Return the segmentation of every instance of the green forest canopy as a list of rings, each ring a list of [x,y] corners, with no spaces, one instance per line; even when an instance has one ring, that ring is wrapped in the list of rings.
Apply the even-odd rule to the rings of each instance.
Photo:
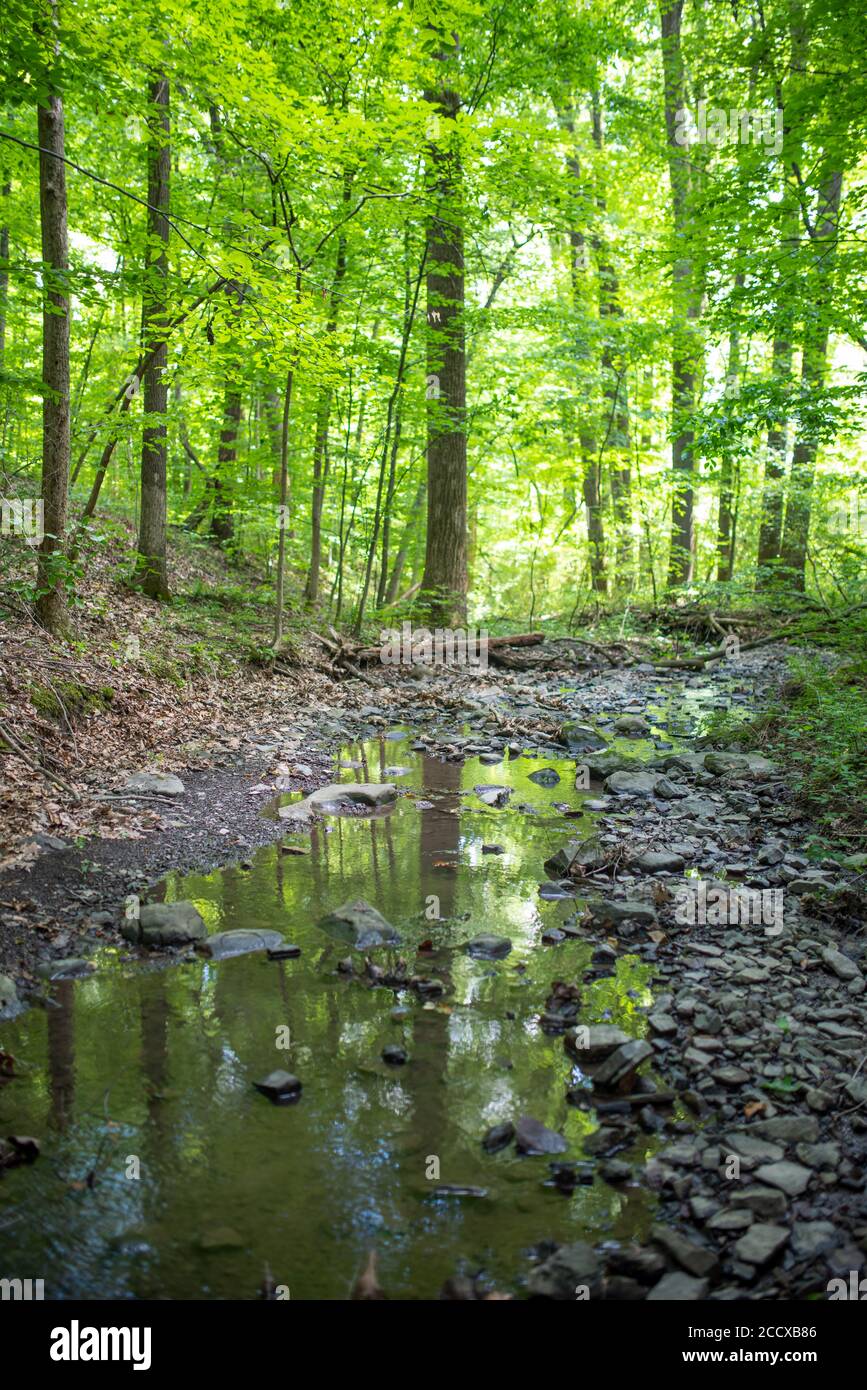
[[[239,0],[12,4],[0,40],[4,92],[0,136],[0,466],[6,531],[15,523],[10,499],[43,498],[45,536],[25,581],[47,628],[62,631],[83,554],[100,541],[106,516],[134,517],[139,535],[127,578],[156,598],[172,590],[166,527],[183,526],[260,568],[277,589],[276,638],[281,635],[284,585],[346,626],[409,605],[442,619],[565,616],[586,601],[654,600],[717,583],[765,593],[782,582],[825,598],[856,597],[867,543],[863,402],[867,339],[863,265],[867,73],[862,6],[855,0],[501,0]]]

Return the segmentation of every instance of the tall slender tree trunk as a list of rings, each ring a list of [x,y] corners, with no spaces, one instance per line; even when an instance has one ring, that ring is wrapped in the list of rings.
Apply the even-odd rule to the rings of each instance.
[[[770,569],[779,558],[782,539],[784,489],[788,443],[788,419],[782,410],[775,423],[768,429],[766,459],[762,494],[760,530],[757,559],[757,588],[768,583]],[[793,362],[792,344],[787,338],[776,336],[773,343],[772,373],[775,382],[781,389],[790,382]]]
[[[43,276],[42,378],[43,382],[42,498],[44,513],[44,535],[38,548],[36,613],[42,626],[53,635],[61,633],[65,622],[65,600],[63,582],[64,540],[67,516],[70,455],[70,394],[67,194],[64,163],[65,147],[64,112],[61,96],[53,90],[38,110],[41,241]],[[52,4],[52,23],[56,25],[56,7]]]
[[[168,396],[165,372],[167,364],[169,204],[170,192],[170,127],[168,78],[162,74],[153,77],[149,85],[148,140],[147,144],[148,190],[146,277],[143,297],[142,326],[143,351],[152,353],[144,373],[143,406],[145,415],[141,459],[141,491],[138,551],[132,582],[151,598],[168,598],[166,547],[167,489],[167,414]]]
[[[316,413],[313,464],[313,483],[311,501],[311,542],[310,559],[305,589],[305,599],[311,604],[316,602],[319,596],[322,547],[322,518],[328,470],[328,444],[333,392],[331,386],[325,384],[320,390]],[[330,310],[326,327],[326,334],[333,337],[337,328],[340,305],[340,291],[347,269],[346,238],[341,236],[338,241],[335,269],[330,296]],[[345,204],[349,201],[350,182],[345,181]]]
[[[734,560],[734,470],[731,452],[727,447],[722,457],[717,532],[717,582],[728,582],[732,579]],[[736,400],[740,388],[741,366],[741,351],[740,332],[733,328],[729,337],[729,354],[726,377],[726,399]],[[740,289],[744,283],[744,275],[738,274],[735,281],[736,287]]]
[[[423,508],[426,494],[426,483],[422,480],[417,487],[414,499],[406,519],[402,536],[387,585],[384,600],[387,605],[392,603],[397,599],[402,575],[410,549],[410,544]]]
[[[782,564],[789,571],[794,588],[805,590],[808,543],[812,509],[812,497],[819,433],[815,419],[818,401],[824,388],[829,333],[830,267],[839,234],[838,224],[843,180],[842,171],[830,171],[822,181],[812,241],[814,252],[815,278],[810,315],[805,326],[801,378],[807,408],[803,411],[793,451],[781,553]]]
[[[213,509],[210,529],[213,537],[222,544],[232,542],[234,535],[234,518],[232,510],[232,493],[227,481],[234,473],[237,456],[238,437],[242,416],[242,394],[238,385],[233,382],[226,385],[223,408],[223,426],[221,430],[216,471],[213,480]]]
[[[6,201],[11,193],[11,183],[5,182],[0,193],[3,203],[3,210],[0,216],[1,223],[0,228],[0,370],[4,367],[6,337],[9,273],[10,229],[6,221]]]
[[[614,582],[619,587],[628,581],[633,561],[633,549],[631,532],[631,437],[626,362],[620,359],[615,327],[623,321],[619,276],[606,237],[601,232],[592,239],[598,270],[599,315],[604,330],[601,362],[605,417],[603,424],[603,449],[612,456],[610,479],[615,531],[614,564]],[[604,148],[602,107],[598,91],[594,92],[591,103],[593,141],[600,155]],[[596,206],[601,219],[607,216],[607,200],[600,171],[597,181]]]
[[[431,621],[446,624],[465,621],[467,588],[467,475],[464,242],[462,219],[462,171],[456,118],[461,106],[459,95],[447,86],[445,73],[440,87],[424,93],[433,113],[441,122],[441,134],[428,144],[428,191],[434,205],[427,229],[427,445],[428,511],[425,566],[422,587]],[[439,54],[440,61],[446,64],[446,54]]]
[[[569,411],[572,421],[580,409],[582,417],[579,433],[581,461],[581,487],[586,517],[591,587],[595,593],[606,594],[608,588],[606,572],[604,524],[600,451],[594,426],[595,411],[583,404]],[[583,197],[581,167],[578,154],[571,149],[566,160],[572,206],[569,217],[569,237],[570,279],[573,306],[577,319],[586,312],[582,295],[582,278],[585,266],[586,238],[579,224]],[[575,115],[573,107],[558,108],[558,120],[571,137],[575,137]]]
[[[691,582],[693,571],[694,531],[694,431],[692,420],[695,407],[699,357],[697,327],[701,303],[692,251],[689,245],[691,176],[689,150],[678,142],[678,113],[686,104],[686,82],[681,46],[681,28],[684,0],[660,0],[666,131],[672,203],[674,254],[672,307],[672,462],[673,484],[668,581],[669,589]]]

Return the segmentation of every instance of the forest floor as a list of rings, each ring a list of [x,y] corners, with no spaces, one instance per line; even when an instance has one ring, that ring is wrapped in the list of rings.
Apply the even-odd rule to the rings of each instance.
[[[170,609],[160,618],[132,595],[120,627],[92,595],[78,630],[87,634],[77,654],[60,654],[24,624],[3,631],[4,719],[17,732],[24,758],[6,754],[5,811],[13,830],[0,883],[0,968],[13,977],[23,1001],[44,1003],[45,980],[61,960],[86,957],[102,944],[118,942],[126,895],[142,895],[168,871],[245,862],[255,848],[285,834],[285,823],[261,816],[262,805],[277,792],[308,792],[335,779],[335,758],[346,743],[407,726],[434,755],[453,762],[480,753],[492,764],[522,752],[570,758],[595,774],[588,809],[598,816],[598,837],[588,858],[577,843],[552,843],[547,893],[589,900],[565,934],[593,940],[593,978],[630,953],[653,967],[655,999],[641,1041],[592,1028],[588,1039],[575,1035],[582,981],[565,981],[540,1008],[543,1031],[563,1034],[567,1050],[606,1098],[586,1149],[609,1184],[641,1181],[658,1192],[663,1221],[648,1246],[603,1254],[583,1244],[539,1252],[529,1292],[568,1299],[580,1283],[614,1298],[663,1298],[806,1297],[867,1263],[867,1074],[863,1052],[867,1015],[863,872],[823,844],[780,767],[756,754],[728,754],[707,736],[717,719],[750,716],[788,679],[787,651],[773,645],[696,674],[590,660],[572,670],[407,673],[400,668],[373,668],[366,681],[335,681],[301,661],[285,675],[227,662],[218,670],[155,625],[179,622]],[[684,921],[678,896],[687,876],[724,892],[724,914]],[[183,779],[180,795],[123,791],[130,774],[155,771]],[[619,1156],[643,1131],[667,1141],[640,1176]],[[673,1109],[637,1069],[648,1059],[684,1110]],[[732,885],[746,888],[760,914],[732,916]],[[119,661],[117,648],[132,633],[146,654]],[[599,1095],[578,1089],[571,1103],[595,1105]],[[170,665],[155,670],[153,651]]]

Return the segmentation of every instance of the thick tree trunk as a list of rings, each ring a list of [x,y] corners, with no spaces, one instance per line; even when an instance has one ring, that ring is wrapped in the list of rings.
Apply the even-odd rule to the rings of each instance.
[[[428,144],[428,191],[434,205],[427,232],[427,444],[428,512],[425,566],[422,587],[431,621],[444,624],[465,622],[467,586],[467,474],[464,256],[461,198],[462,173],[455,118],[460,108],[459,96],[444,85],[424,95],[441,123],[441,136]]]
[[[660,0],[661,32],[665,98],[665,113],[675,254],[673,272],[672,321],[672,462],[673,484],[668,581],[669,589],[688,583],[692,580],[694,540],[694,432],[692,421],[695,405],[699,355],[696,327],[700,312],[700,296],[688,241],[689,231],[690,170],[689,151],[678,142],[678,113],[685,105],[686,85],[681,45],[682,0]]]
[[[44,284],[42,363],[43,390],[42,498],[44,513],[44,534],[39,547],[37,573],[37,618],[50,634],[61,633],[65,619],[65,601],[63,583],[64,539],[67,515],[70,454],[70,394],[67,196],[64,159],[65,149],[64,113],[61,97],[53,92],[38,110],[41,238]]]
[[[132,582],[151,598],[168,598],[166,548],[167,484],[167,413],[168,395],[165,374],[167,363],[168,291],[169,197],[170,193],[169,86],[167,77],[158,74],[149,84],[148,148],[148,207],[147,219],[148,245],[142,317],[143,351],[152,353],[144,374],[143,405],[145,415],[141,459],[141,490],[138,553]]]

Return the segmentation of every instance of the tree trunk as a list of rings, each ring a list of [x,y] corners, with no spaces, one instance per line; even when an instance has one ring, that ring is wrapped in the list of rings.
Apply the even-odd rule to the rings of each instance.
[[[242,415],[242,400],[240,388],[234,383],[226,385],[223,412],[223,427],[221,431],[216,472],[213,481],[213,494],[214,504],[211,523],[211,535],[222,544],[231,542],[234,536],[231,490],[227,485],[227,479],[234,471],[237,455],[237,441]]]
[[[758,573],[756,582],[758,588],[768,583],[769,576],[767,572],[779,558],[782,538],[784,484],[788,443],[788,423],[785,413],[781,412],[776,423],[767,431],[767,448],[761,507],[761,520],[757,559]],[[774,379],[782,387],[791,380],[793,355],[792,344],[783,337],[775,337],[773,345],[772,372]]]
[[[687,242],[689,231],[690,170],[689,153],[678,141],[678,112],[685,107],[686,84],[681,47],[682,0],[660,0],[662,51],[665,97],[665,114],[675,254],[673,271],[672,320],[672,461],[673,483],[668,583],[669,589],[691,582],[693,571],[694,530],[694,432],[692,421],[696,396],[698,346],[695,327],[701,310],[694,265]]]
[[[801,380],[807,398],[793,452],[781,555],[782,563],[790,572],[793,586],[803,593],[806,583],[806,565],[812,506],[812,495],[819,434],[814,418],[824,386],[829,331],[830,265],[839,235],[838,224],[842,187],[842,172],[832,170],[822,181],[813,239],[816,286],[812,303],[813,313],[805,327]]]
[[[428,187],[435,206],[427,229],[427,448],[428,512],[425,566],[422,587],[430,620],[444,625],[465,622],[467,586],[467,477],[464,249],[461,200],[462,173],[456,121],[461,99],[444,82],[437,90],[424,92],[436,119],[442,119],[442,135],[428,144]]]
[[[607,588],[600,452],[595,431],[588,419],[591,410],[582,404],[584,418],[579,433],[582,464],[581,486],[586,515],[591,586],[595,593],[606,594]],[[581,282],[585,264],[585,235],[577,224],[582,198],[581,164],[577,154],[573,151],[567,156],[566,165],[569,176],[572,201],[569,235],[570,277],[573,307],[577,317],[584,312]],[[571,107],[558,109],[558,119],[571,136],[575,135],[575,113]],[[574,419],[575,409],[569,414]],[[600,284],[600,297],[603,292]]]
[[[616,586],[622,586],[628,579],[632,567],[631,506],[631,443],[629,405],[625,361],[620,361],[615,333],[609,331],[609,324],[623,321],[619,279],[608,244],[600,233],[593,238],[599,281],[599,316],[604,329],[601,365],[605,410],[603,450],[614,454],[610,477],[615,529],[615,554],[614,577]],[[598,93],[594,92],[592,100],[592,128],[594,144],[601,155],[604,147],[601,104]],[[607,201],[603,186],[596,199],[598,213],[604,218],[607,214]]]
[[[151,598],[168,598],[166,548],[167,484],[167,387],[165,376],[167,361],[169,223],[167,219],[170,186],[169,85],[165,75],[157,75],[149,83],[148,149],[148,207],[147,220],[148,244],[142,314],[143,352],[153,352],[144,373],[143,406],[145,415],[141,459],[141,491],[138,553],[132,582]]]
[[[43,396],[42,493],[44,532],[38,551],[36,612],[41,625],[52,634],[61,633],[65,620],[65,598],[63,585],[64,539],[67,515],[70,454],[70,395],[67,197],[64,161],[65,147],[64,114],[61,96],[52,92],[38,109],[41,240],[43,271],[43,327],[42,360]],[[52,5],[52,22],[56,24],[56,8]]]
[[[734,475],[732,454],[729,448],[725,447],[721,467],[717,538],[717,582],[728,582],[732,579],[734,560]],[[735,400],[739,392],[741,369],[740,332],[732,328],[729,338],[729,357],[726,376],[726,400]],[[736,288],[741,289],[744,283],[744,275],[738,274],[735,281]]]
[[[311,604],[316,602],[319,596],[322,545],[322,517],[328,469],[328,441],[333,392],[331,386],[323,386],[320,390],[316,416],[313,464],[313,484],[311,502],[311,543],[310,560],[305,589],[305,599]],[[332,337],[336,332],[340,303],[340,288],[345,277],[347,266],[345,237],[341,236],[338,241],[336,261],[330,299],[330,309],[325,333]],[[344,181],[344,206],[349,200],[350,182]]]

